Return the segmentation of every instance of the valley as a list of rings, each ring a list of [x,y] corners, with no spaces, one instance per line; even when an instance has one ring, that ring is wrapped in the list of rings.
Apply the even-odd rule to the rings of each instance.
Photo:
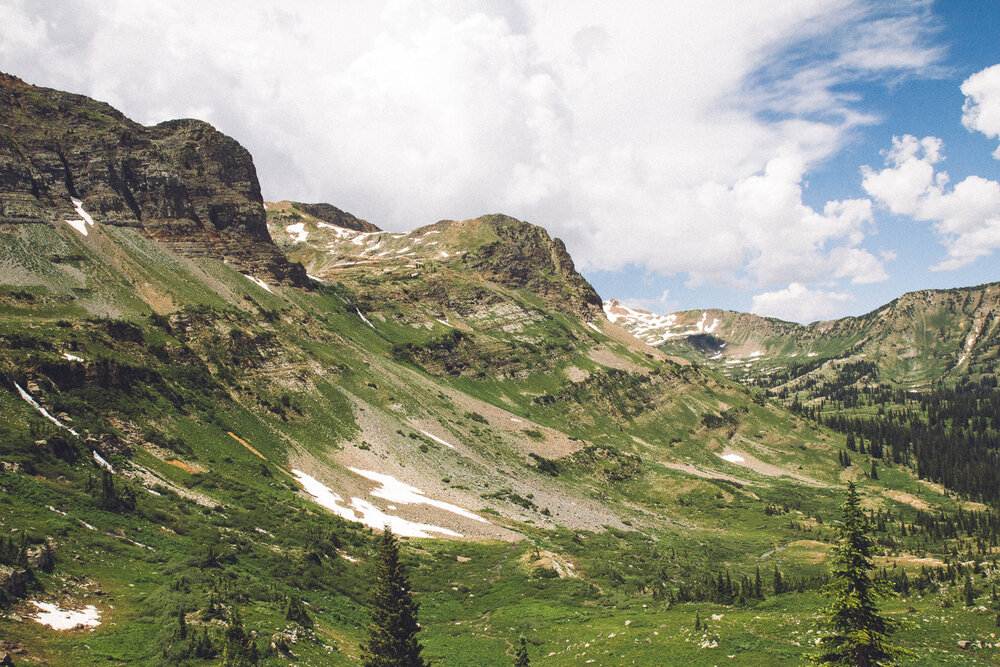
[[[507,665],[524,636],[532,664],[801,664],[817,637],[847,481],[857,482],[878,548],[877,571],[900,595],[883,604],[888,616],[908,621],[896,640],[919,655],[918,664],[994,664],[1000,657],[996,568],[996,372],[1000,335],[997,285],[906,295],[869,315],[807,326],[710,309],[659,317],[605,302],[577,270],[563,243],[536,225],[502,215],[434,222],[405,233],[392,233],[328,204],[263,201],[249,152],[204,122],[176,121],[144,128],[102,102],[0,77],[0,517],[0,647],[14,664],[215,664],[225,660],[233,628],[244,627],[262,664],[359,664],[365,636],[376,536],[386,524],[399,536],[419,614],[425,659],[444,665]]]

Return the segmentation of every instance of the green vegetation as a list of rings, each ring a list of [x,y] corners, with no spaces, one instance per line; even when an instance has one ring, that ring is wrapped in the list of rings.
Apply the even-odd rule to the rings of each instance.
[[[372,619],[368,627],[368,639],[362,647],[362,662],[367,667],[423,667],[426,663],[420,655],[422,648],[416,636],[420,629],[417,620],[417,606],[412,599],[408,577],[399,557],[397,542],[390,530],[386,527],[378,544],[373,563],[374,581],[370,598]]]

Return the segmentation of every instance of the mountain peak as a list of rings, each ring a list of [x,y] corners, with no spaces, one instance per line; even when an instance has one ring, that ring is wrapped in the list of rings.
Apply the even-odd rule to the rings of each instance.
[[[112,107],[80,95],[28,85],[14,76],[0,76],[0,124],[5,128],[0,143],[0,224],[27,223],[58,225],[83,215],[81,209],[97,224],[133,228],[187,257],[210,257],[230,262],[246,273],[265,276],[281,283],[305,285],[303,268],[289,263],[272,243],[267,230],[260,188],[252,157],[244,147],[206,122],[192,119],[171,120],[149,128],[133,122]]]

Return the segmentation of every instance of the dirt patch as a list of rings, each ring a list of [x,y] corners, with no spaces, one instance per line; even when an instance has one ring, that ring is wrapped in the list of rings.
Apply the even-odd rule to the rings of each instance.
[[[572,382],[577,383],[585,381],[590,377],[590,373],[587,371],[574,366],[570,366],[565,369],[565,373],[568,379]]]
[[[930,510],[931,506],[927,503],[914,495],[906,492],[891,489],[887,489],[882,492],[885,496],[895,501],[907,504],[919,510],[926,511]]]
[[[259,452],[245,441],[231,432],[227,432],[229,435],[240,443],[246,448],[257,456],[263,460],[267,461],[267,458],[265,457]]]
[[[177,459],[166,459],[164,462],[187,472],[190,474],[195,474],[205,472],[204,467],[193,465]]]
[[[523,555],[518,561],[526,566],[529,570],[534,571],[541,569],[554,571],[560,578],[579,578],[575,565],[567,558],[550,551],[532,551]]]
[[[821,563],[826,561],[830,555],[830,545],[826,543],[813,540],[798,540],[788,544],[787,548],[790,553],[786,554],[801,562],[816,564]]]
[[[604,345],[598,345],[588,351],[587,356],[590,360],[603,366],[629,372],[637,372],[645,374],[649,373],[650,369],[639,364],[628,358],[621,355]]]
[[[939,484],[926,480],[918,480],[922,485],[938,494],[946,496],[951,495],[946,488]],[[971,501],[963,501],[959,504],[966,510],[979,511],[983,512],[988,509],[986,505],[982,503]]]
[[[915,555],[903,553],[895,556],[875,556],[873,559],[878,566],[890,568],[894,565],[906,567],[920,567],[924,566],[931,567],[944,567],[945,563],[939,559],[928,557],[916,557]]]
[[[639,340],[625,329],[605,319],[601,326],[603,333],[614,340],[624,344],[639,353],[652,356],[656,360],[664,361],[667,357],[663,352]]]

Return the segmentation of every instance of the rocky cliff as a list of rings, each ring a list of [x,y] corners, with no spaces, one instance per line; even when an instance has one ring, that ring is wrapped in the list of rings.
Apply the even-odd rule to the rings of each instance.
[[[258,180],[251,155],[237,142],[201,120],[173,120],[151,127],[140,126],[109,105],[82,96],[30,85],[13,76],[0,73],[0,224],[36,223],[61,225],[64,220],[80,218],[82,209],[100,224],[137,227],[146,235],[187,256],[221,258],[247,273],[268,277],[281,284],[305,285],[305,269],[287,261],[270,239]]]

